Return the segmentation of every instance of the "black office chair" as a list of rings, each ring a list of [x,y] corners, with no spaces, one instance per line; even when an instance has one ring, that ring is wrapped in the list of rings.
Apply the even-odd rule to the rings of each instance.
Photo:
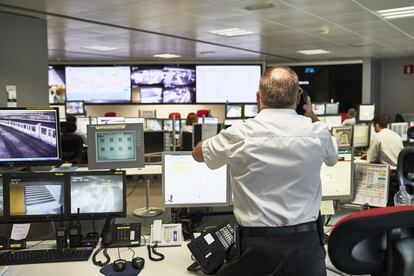
[[[189,151],[193,150],[193,133],[191,132],[182,132],[182,150],[185,151]]]
[[[399,185],[406,185],[407,190],[411,195],[411,199],[413,203],[414,197],[414,146],[410,146],[403,149],[402,149],[398,156],[397,170],[397,174]]]
[[[66,162],[76,163],[79,164],[82,162],[83,144],[83,138],[79,135],[74,133],[76,130],[76,124],[69,122],[62,122],[61,125],[62,134],[61,135],[62,155],[62,159]]]

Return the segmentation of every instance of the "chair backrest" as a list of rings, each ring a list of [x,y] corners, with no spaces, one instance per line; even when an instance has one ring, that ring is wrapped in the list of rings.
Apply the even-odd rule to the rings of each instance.
[[[176,121],[177,119],[181,119],[181,114],[178,112],[173,112],[169,114],[169,119],[173,119],[175,116]]]
[[[83,140],[81,136],[73,133],[64,133],[61,135],[62,155],[62,159],[67,162],[72,162],[81,163],[82,159],[83,144]]]
[[[198,117],[208,117],[209,115],[209,110],[205,109],[200,109],[202,110],[197,110],[196,114],[197,114]]]
[[[107,112],[103,115],[106,117],[116,117],[117,116],[116,112]]]
[[[338,113],[341,117],[341,122],[342,122],[347,119],[349,119],[348,113],[344,112],[340,112]]]
[[[397,169],[397,173],[399,185],[408,185],[412,186],[413,189],[414,187],[414,147],[412,146],[408,146],[410,147],[406,147],[401,150],[398,156]]]
[[[357,212],[345,217],[335,224],[330,234],[328,242],[328,251],[331,262],[337,268],[346,273],[355,274],[371,274],[385,272],[387,264],[386,255],[387,249],[385,243],[387,232],[394,229],[403,228],[409,228],[414,226],[414,206],[390,206],[392,207],[378,208]]]
[[[414,139],[414,125],[412,126],[410,126],[407,131],[407,135],[410,139]]]

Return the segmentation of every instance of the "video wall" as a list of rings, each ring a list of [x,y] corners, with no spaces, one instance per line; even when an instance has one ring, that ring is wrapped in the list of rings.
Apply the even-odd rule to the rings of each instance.
[[[143,104],[224,103],[228,102],[247,103],[256,101],[255,94],[258,88],[262,68],[260,64],[247,65],[144,65],[122,66],[87,66],[55,65],[49,66],[49,104],[62,104],[68,101],[83,101],[89,104],[117,104],[136,103]]]

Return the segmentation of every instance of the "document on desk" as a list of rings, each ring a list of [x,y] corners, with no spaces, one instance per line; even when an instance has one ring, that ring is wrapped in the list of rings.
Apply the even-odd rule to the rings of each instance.
[[[358,204],[369,204],[370,206],[383,207],[387,206],[388,196],[389,168],[388,165],[377,164],[361,163],[355,163],[355,177],[354,181],[355,185],[355,194],[353,203]]]
[[[26,239],[27,236],[30,228],[30,223],[25,223],[27,224],[13,224],[13,226],[11,234],[11,239],[14,240],[21,240]]]

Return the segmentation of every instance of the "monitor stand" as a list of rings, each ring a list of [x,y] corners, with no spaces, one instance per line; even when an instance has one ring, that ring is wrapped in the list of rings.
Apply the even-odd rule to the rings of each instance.
[[[146,182],[146,206],[143,208],[139,208],[134,210],[133,213],[135,216],[142,217],[155,217],[161,214],[162,214],[163,211],[161,209],[152,207],[149,207],[149,192],[151,180],[148,178]]]

